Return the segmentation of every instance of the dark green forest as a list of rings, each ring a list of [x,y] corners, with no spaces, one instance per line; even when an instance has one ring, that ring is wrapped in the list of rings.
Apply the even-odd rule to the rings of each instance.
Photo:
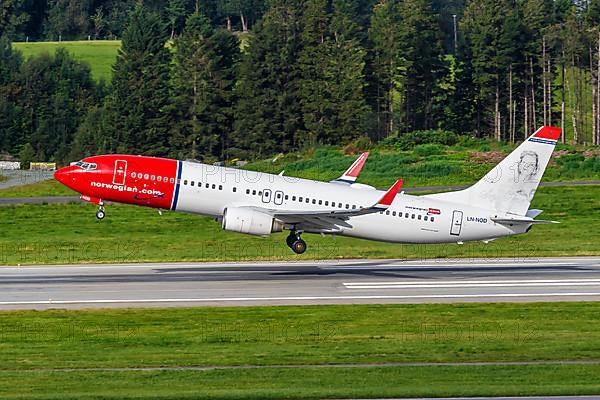
[[[600,0],[137,0],[2,0],[0,7],[0,154],[27,160],[50,160],[62,163],[92,154],[120,152],[212,160],[261,157],[318,146],[389,141],[409,133],[441,142],[447,133],[512,142],[520,141],[544,123],[565,127],[564,141],[576,144],[600,144]],[[65,51],[25,59],[11,47],[12,41],[83,40],[122,39],[111,82],[94,82],[88,65],[77,62]]]

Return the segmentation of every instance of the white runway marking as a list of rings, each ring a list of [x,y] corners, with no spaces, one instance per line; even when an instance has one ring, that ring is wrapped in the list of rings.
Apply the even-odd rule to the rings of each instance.
[[[473,280],[451,281],[415,281],[363,282],[348,282],[342,284],[348,289],[399,289],[422,288],[465,288],[488,287],[538,287],[561,286],[596,286],[600,285],[600,279],[590,279],[586,280],[574,279],[563,279],[559,280],[513,280],[479,281]]]
[[[198,303],[249,302],[307,301],[366,300],[381,300],[442,299],[495,298],[540,297],[577,297],[600,296],[600,292],[582,292],[580,293],[506,293],[478,294],[402,295],[379,295],[357,296],[297,296],[275,297],[249,297],[193,298],[121,299],[100,299],[78,300],[58,300],[4,301],[0,302],[0,306],[37,305],[115,304],[126,303]]]

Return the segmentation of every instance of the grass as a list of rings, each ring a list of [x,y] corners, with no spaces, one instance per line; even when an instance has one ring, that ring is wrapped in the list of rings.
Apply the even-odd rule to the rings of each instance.
[[[53,42],[19,42],[13,43],[14,48],[22,52],[25,58],[36,56],[43,53],[53,53],[59,48],[64,48],[79,61],[89,64],[91,68],[93,78],[98,81],[102,80],[109,82],[112,75],[112,66],[116,59],[117,54],[121,44],[121,41],[75,41]]]
[[[49,196],[61,196],[78,195],[78,194],[60,183],[53,179],[48,180],[44,180],[26,185],[14,186],[4,189],[0,189],[0,198],[28,197]]]
[[[527,234],[497,240],[487,244],[479,243],[424,245],[400,245],[349,238],[312,235],[304,235],[310,249],[302,256],[295,255],[284,245],[285,233],[275,234],[268,238],[261,238],[223,231],[218,223],[210,218],[167,212],[160,217],[155,210],[125,205],[108,205],[106,219],[99,221],[94,217],[95,207],[89,204],[0,206],[0,264],[31,264],[46,263],[172,261],[316,259],[357,258],[525,257],[530,256],[600,255],[600,185],[595,186],[547,187],[539,189],[531,207],[545,210],[542,218],[558,220],[562,224],[536,226]]]
[[[465,362],[598,360],[600,352],[600,306],[596,303],[500,304],[300,306],[273,307],[152,309],[24,312],[0,312],[0,398],[57,398],[290,398],[398,397],[581,394],[598,394],[600,365],[527,365],[318,368],[307,366],[338,363]],[[167,367],[208,366],[258,365],[276,367],[268,368],[197,371],[47,371],[56,368]],[[276,366],[290,365],[305,366],[297,369]]]
[[[382,188],[389,186],[396,178],[405,178],[405,187],[412,187],[436,185],[454,185],[471,184],[477,181],[489,171],[506,155],[513,150],[513,146],[482,141],[478,144],[471,144],[469,148],[459,146],[445,147],[439,146],[436,152],[425,151],[428,145],[417,146],[413,151],[400,151],[389,147],[379,146],[372,151],[358,181]],[[249,164],[244,168],[277,174],[284,169],[286,175],[326,181],[339,177],[352,163],[357,156],[344,156],[340,148],[330,147],[322,147],[305,153],[294,153],[268,160],[262,160]],[[544,181],[568,181],[592,179],[600,179],[600,150],[566,147],[556,154],[545,173]]]
[[[0,175],[0,182],[4,181],[8,179],[6,176]]]

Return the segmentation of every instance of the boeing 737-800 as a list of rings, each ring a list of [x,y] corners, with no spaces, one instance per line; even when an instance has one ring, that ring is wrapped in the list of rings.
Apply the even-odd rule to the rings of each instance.
[[[363,154],[343,176],[330,183],[210,165],[194,162],[134,155],[103,155],[88,157],[56,171],[55,179],[81,194],[81,199],[98,205],[97,218],[105,218],[105,201],[130,204],[215,217],[225,230],[263,236],[289,229],[287,244],[295,253],[302,254],[307,248],[301,237],[302,233],[334,234],[395,243],[443,243],[481,240],[485,241],[526,232],[535,224],[554,222],[533,219],[542,212],[529,207],[561,132],[560,128],[542,127],[526,140],[478,182],[464,190],[419,196],[399,193],[403,180],[397,180],[388,191],[380,191],[370,186],[354,183],[367,155]]]

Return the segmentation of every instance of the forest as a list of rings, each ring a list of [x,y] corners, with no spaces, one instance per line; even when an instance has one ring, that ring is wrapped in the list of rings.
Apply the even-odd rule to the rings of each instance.
[[[96,153],[122,152],[213,161],[237,158],[257,158],[324,145],[339,145],[390,142],[408,135],[444,144],[444,137],[459,135],[511,142],[522,140],[543,124],[562,126],[565,133],[561,141],[573,144],[600,145],[600,0],[123,0],[2,0],[0,7],[0,155],[6,158],[66,162]],[[77,61],[65,50],[25,59],[11,45],[17,41],[55,41],[120,39],[121,44],[110,82],[93,80],[88,65]]]

